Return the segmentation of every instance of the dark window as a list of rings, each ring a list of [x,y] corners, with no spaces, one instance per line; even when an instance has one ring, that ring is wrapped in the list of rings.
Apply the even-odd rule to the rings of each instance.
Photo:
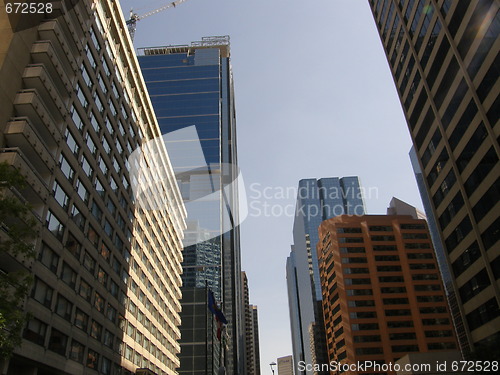
[[[414,326],[413,321],[388,321],[387,323],[387,327],[390,328],[397,328],[408,327],[412,327]]]
[[[470,197],[481,183],[491,171],[498,163],[498,156],[495,150],[492,146],[483,158],[479,163],[471,174],[469,178],[465,181],[464,186],[468,196]]]
[[[78,328],[84,331],[86,331],[88,327],[88,324],[89,316],[86,314],[81,310],[77,308],[76,308],[74,321],[74,325]]]
[[[434,306],[432,307],[423,307],[419,309],[421,314],[437,314],[446,313],[447,311],[446,307],[442,306]]]
[[[84,345],[77,341],[73,339],[72,340],[70,349],[69,358],[72,360],[80,363],[83,362],[84,350],[85,349]]]
[[[494,297],[474,310],[466,316],[469,327],[470,330],[474,330],[479,327],[485,324],[494,319],[500,315],[500,311],[497,303]]]
[[[477,223],[479,223],[490,210],[494,208],[498,201],[498,197],[500,196],[500,182],[499,184],[500,179],[497,179],[493,184],[484,194],[481,198],[476,204],[473,208],[473,213]]]
[[[385,310],[385,315],[388,316],[406,316],[411,315],[411,311],[408,309],[392,309],[388,310]]]
[[[462,274],[465,270],[479,258],[481,254],[477,242],[473,242],[452,264],[452,267],[455,277],[457,277]]]
[[[483,123],[480,123],[478,127],[457,159],[457,166],[460,172],[462,173],[470,161],[474,156],[485,138],[487,137],[487,132]]]
[[[75,271],[65,262],[63,262],[63,266],[61,272],[60,279],[72,288],[74,288],[76,284],[76,277],[77,275]]]
[[[447,128],[457,112],[458,112],[459,107],[463,100],[467,92],[468,88],[467,82],[463,78],[454,93],[442,117],[442,123],[444,128],[447,129]],[[444,98],[440,97],[441,103]],[[450,86],[452,84],[450,81]],[[447,93],[445,91],[444,95]]]
[[[71,315],[73,306],[73,304],[64,297],[63,296],[59,294],[57,298],[57,304],[56,302],[55,312],[59,315],[65,319],[69,321],[71,319]]]
[[[445,318],[433,318],[429,319],[422,319],[423,326],[424,325],[449,325],[450,323],[449,319]]]
[[[420,291],[437,291],[441,290],[441,288],[440,284],[431,284],[427,285],[414,285],[414,287],[415,291],[419,292]]]
[[[490,285],[490,281],[486,269],[482,269],[467,282],[463,286],[459,288],[459,292],[463,305],[473,297],[478,294],[484,289]]]
[[[395,305],[404,304],[408,304],[409,302],[407,298],[384,298],[383,301],[384,305]]]
[[[41,321],[37,319],[32,319],[28,322],[24,331],[23,336],[25,339],[35,343],[43,346],[45,340],[47,329],[47,325]]]
[[[424,119],[421,124],[420,128],[415,137],[415,144],[417,149],[420,150],[424,140],[429,132],[429,130],[431,127],[435,119],[435,114],[434,116],[433,108],[430,106]]]
[[[478,111],[478,109],[473,99],[472,98],[467,107],[462,115],[458,121],[452,133],[449,138],[449,143],[452,150],[454,150],[464,134],[472,122]],[[443,117],[442,120],[444,128],[448,126],[447,122],[451,121],[451,119],[447,119]]]
[[[395,251],[397,250],[397,246],[395,245],[373,245],[372,247],[374,251]]]
[[[437,179],[444,168],[449,159],[449,155],[446,148],[443,148],[443,149],[429,173],[427,180],[430,187],[434,184]]]
[[[96,352],[90,349],[88,350],[86,366],[92,369],[98,370],[98,366],[99,354]]]
[[[52,300],[53,293],[53,289],[39,279],[35,279],[34,287],[33,288],[32,297],[36,300],[41,303],[45,306],[50,308]]]
[[[44,243],[43,242],[39,258],[40,262],[43,264],[53,272],[56,273],[57,271],[59,259],[59,255],[58,255],[50,248]]]
[[[441,106],[449,90],[456,78],[459,70],[459,65],[455,57],[453,56],[447,68],[446,69],[442,79],[434,96],[434,101],[437,108],[441,108]],[[455,94],[460,93],[463,97],[467,90],[467,85],[463,78]],[[462,98],[458,97],[457,101],[461,102]]]
[[[48,349],[56,353],[64,356],[65,355],[68,338],[68,337],[59,331],[53,328],[52,329],[51,336],[50,336]]]
[[[450,222],[464,205],[464,201],[462,195],[460,191],[458,191],[454,198],[446,208],[439,218],[439,221],[443,230]]]
[[[390,333],[389,336],[390,340],[411,340],[416,339],[416,334],[413,332],[407,332],[403,333]]]
[[[481,234],[481,238],[485,247],[486,251],[487,250],[497,243],[497,242],[500,237],[500,217],[499,217]]]
[[[466,216],[458,226],[454,230],[448,237],[445,241],[445,243],[449,253],[459,244],[472,229],[472,225],[468,216]]]
[[[355,343],[372,342],[380,342],[381,340],[381,336],[379,335],[364,335],[362,336],[354,336],[354,341]]]
[[[401,271],[401,266],[377,266],[377,271],[380,272],[394,272]]]
[[[436,129],[428,145],[421,158],[424,168],[426,167],[432,156],[435,152],[438,145],[442,138],[442,137],[441,133],[439,129]]]
[[[456,181],[456,176],[453,170],[452,168],[445,178],[432,198],[434,203],[435,207],[439,207],[440,203],[442,202],[449,192],[455,183]]]
[[[419,348],[418,345],[392,345],[391,348],[393,352],[419,352]]]

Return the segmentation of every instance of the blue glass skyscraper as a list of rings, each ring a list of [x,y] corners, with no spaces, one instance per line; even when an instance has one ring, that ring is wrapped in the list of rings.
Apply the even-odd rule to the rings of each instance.
[[[318,240],[318,228],[322,221],[344,214],[351,215],[365,215],[365,207],[358,177],[345,177],[341,178],[305,179],[299,181],[293,231],[294,242],[290,256],[287,260],[287,280],[295,373],[297,374],[314,373],[298,371],[297,363],[302,360],[309,364],[327,363],[326,350],[321,305],[322,296],[316,248]]]
[[[235,115],[232,78],[229,54],[229,37],[209,37],[191,45],[145,48],[139,60],[147,86],[188,213],[188,229],[184,237],[183,286],[180,366],[179,373],[189,375],[215,373],[224,365],[228,374],[241,374],[243,339],[242,324],[239,233],[237,203],[237,174]],[[218,329],[207,307],[207,292],[210,288],[229,322],[220,339],[216,338]]]

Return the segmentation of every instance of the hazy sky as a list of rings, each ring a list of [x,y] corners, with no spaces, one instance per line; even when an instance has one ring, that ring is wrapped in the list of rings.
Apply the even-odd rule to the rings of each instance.
[[[242,261],[249,280],[251,303],[258,305],[259,313],[261,369],[263,375],[271,373],[269,363],[292,353],[285,273],[285,263],[291,247],[294,199],[293,191],[302,178],[358,175],[364,188],[371,194],[365,198],[369,214],[385,213],[391,197],[395,196],[421,209],[421,203],[408,156],[411,143],[406,124],[383,50],[367,0],[189,0],[182,4],[138,22],[135,43],[136,47],[188,44],[205,36],[230,35],[236,100],[239,163],[246,186],[250,216],[242,223]],[[126,16],[132,6],[140,14],[169,3],[162,0],[121,0]]]

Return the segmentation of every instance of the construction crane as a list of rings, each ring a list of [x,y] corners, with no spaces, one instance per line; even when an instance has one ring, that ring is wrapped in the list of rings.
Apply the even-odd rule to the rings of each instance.
[[[150,16],[161,12],[169,8],[174,7],[188,0],[176,0],[166,5],[151,11],[142,15],[138,15],[138,14],[133,12],[133,8],[130,12],[130,18],[126,22],[129,32],[131,38],[133,41],[137,26],[137,22],[145,18]]]

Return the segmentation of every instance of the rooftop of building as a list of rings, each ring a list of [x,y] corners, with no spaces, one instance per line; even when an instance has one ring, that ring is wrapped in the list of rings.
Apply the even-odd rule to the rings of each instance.
[[[230,57],[230,37],[227,35],[223,36],[214,36],[202,37],[201,41],[195,41],[188,45],[175,45],[151,47],[138,48],[138,55],[146,56],[157,55],[164,55],[181,53],[194,54],[195,49],[214,48],[218,48],[221,52],[222,57]]]

